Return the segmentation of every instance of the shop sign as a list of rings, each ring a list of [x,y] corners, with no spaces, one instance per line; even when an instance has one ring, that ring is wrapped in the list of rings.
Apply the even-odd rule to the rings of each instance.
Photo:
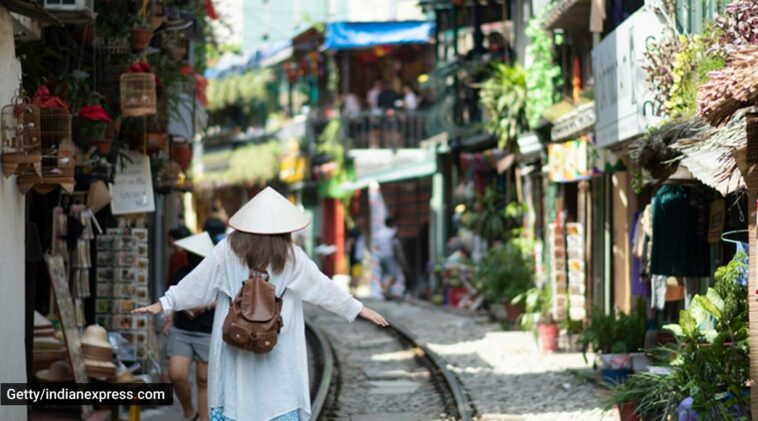
[[[570,182],[577,181],[589,178],[592,173],[589,163],[589,159],[588,142],[586,138],[560,143],[548,144],[548,172],[549,180],[553,182]]]
[[[154,212],[155,208],[150,162],[148,157],[138,152],[131,152],[127,155],[130,162],[123,160],[123,167],[120,163],[116,167],[116,173],[114,177],[114,183],[110,185],[112,198],[111,209],[113,215]]]
[[[655,104],[654,95],[646,81],[646,73],[643,69],[644,61],[644,53],[648,45],[662,36],[667,28],[664,17],[653,11],[643,7],[620,25],[592,50],[592,62],[595,80],[596,128],[595,143],[597,147],[608,147],[617,143],[645,133],[647,127],[657,124],[661,120],[660,111]]]

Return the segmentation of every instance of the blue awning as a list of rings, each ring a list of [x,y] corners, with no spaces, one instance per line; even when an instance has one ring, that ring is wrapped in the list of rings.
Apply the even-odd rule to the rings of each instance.
[[[209,79],[221,79],[233,75],[244,73],[255,68],[264,67],[277,64],[291,56],[292,48],[292,40],[283,40],[266,44],[260,50],[249,50],[240,55],[232,54],[226,54],[220,58],[217,64],[212,68],[208,68],[205,73],[205,77]]]
[[[429,43],[435,28],[435,23],[427,21],[389,21],[385,22],[337,22],[327,24],[325,42],[322,48],[328,50],[363,48],[382,45],[417,44],[425,44]]]

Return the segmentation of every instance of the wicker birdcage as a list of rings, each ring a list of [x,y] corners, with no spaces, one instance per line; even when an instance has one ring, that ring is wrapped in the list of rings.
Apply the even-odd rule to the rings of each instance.
[[[59,185],[68,191],[73,191],[74,185],[75,157],[75,148],[72,137],[71,122],[71,114],[64,108],[40,108],[41,169],[41,175],[27,171],[20,175],[18,179],[19,188],[23,193],[32,187],[42,193],[49,192]]]
[[[30,103],[20,92],[9,104],[3,107],[0,116],[0,128],[2,144],[2,170],[5,177],[24,172],[27,167],[38,174],[41,174],[40,131],[40,108]]]
[[[120,94],[121,112],[124,117],[134,117],[150,115],[156,113],[156,106],[157,102],[155,77],[153,73],[127,73],[120,76]]]

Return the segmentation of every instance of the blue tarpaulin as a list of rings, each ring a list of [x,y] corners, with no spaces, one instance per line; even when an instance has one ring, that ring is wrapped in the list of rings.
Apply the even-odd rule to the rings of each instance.
[[[206,70],[205,77],[209,79],[221,79],[225,77],[246,72],[250,70],[272,64],[270,59],[274,59],[280,57],[288,52],[291,56],[292,44],[292,40],[283,40],[266,44],[261,49],[253,51],[247,51],[240,55],[228,54],[223,56],[214,67]]]
[[[337,22],[327,24],[325,42],[322,48],[326,50],[364,48],[382,45],[415,44],[425,44],[429,43],[435,28],[435,23],[427,21],[389,21],[385,22]]]

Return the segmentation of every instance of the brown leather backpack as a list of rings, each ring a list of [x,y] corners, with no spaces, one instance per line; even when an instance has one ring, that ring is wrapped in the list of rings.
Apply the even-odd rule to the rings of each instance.
[[[224,321],[222,333],[223,340],[232,346],[257,353],[266,353],[272,350],[276,344],[278,335],[283,325],[281,316],[282,298],[275,295],[275,287],[267,281],[269,276],[265,271],[253,270],[248,280],[244,282],[236,296],[231,302],[228,313]]]

